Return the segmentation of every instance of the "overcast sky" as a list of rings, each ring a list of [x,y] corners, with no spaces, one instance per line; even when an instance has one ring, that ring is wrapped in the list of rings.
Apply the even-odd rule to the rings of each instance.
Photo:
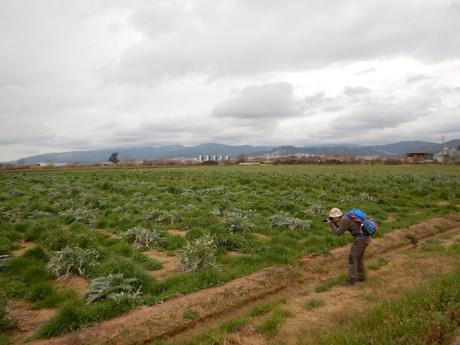
[[[124,146],[179,144],[192,145],[209,142],[263,145],[303,145],[337,143],[376,144],[407,140],[426,140],[439,142],[444,134],[446,140],[460,138],[460,1],[342,0],[193,0],[187,1],[93,0],[0,0],[0,161],[53,151],[83,150]]]

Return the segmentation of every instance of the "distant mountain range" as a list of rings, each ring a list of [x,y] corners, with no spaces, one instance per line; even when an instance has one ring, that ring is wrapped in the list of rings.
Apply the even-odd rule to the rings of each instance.
[[[249,156],[266,155],[287,155],[299,153],[324,155],[343,156],[353,155],[358,156],[379,156],[384,157],[402,155],[408,152],[422,152],[437,153],[444,147],[455,148],[460,145],[460,139],[456,139],[443,144],[421,141],[407,141],[390,144],[369,146],[341,144],[337,145],[327,145],[306,147],[284,146],[275,147],[269,146],[255,146],[247,145],[235,146],[212,143],[203,144],[195,146],[172,145],[157,147],[122,147],[106,149],[85,151],[74,151],[59,153],[50,153],[31,156],[22,159],[25,164],[40,162],[69,163],[75,162],[86,163],[94,163],[107,161],[112,152],[119,152],[119,159],[151,160],[158,159],[169,159],[181,157],[190,158],[197,157],[200,155],[228,155],[231,157],[235,157],[240,154],[245,154]]]

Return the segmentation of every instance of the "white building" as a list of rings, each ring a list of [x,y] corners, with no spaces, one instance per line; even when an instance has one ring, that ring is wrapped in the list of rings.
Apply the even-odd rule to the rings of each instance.
[[[456,162],[460,161],[460,149],[444,147],[440,152],[433,155],[433,160],[439,162]]]

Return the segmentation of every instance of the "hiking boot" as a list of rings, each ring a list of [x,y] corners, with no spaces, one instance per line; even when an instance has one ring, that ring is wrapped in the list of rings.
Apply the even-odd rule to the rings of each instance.
[[[347,280],[341,284],[343,285],[341,286],[352,286],[356,283],[355,282],[351,280]]]
[[[366,278],[362,277],[364,278],[357,278],[356,281],[358,282],[362,282],[366,281]]]

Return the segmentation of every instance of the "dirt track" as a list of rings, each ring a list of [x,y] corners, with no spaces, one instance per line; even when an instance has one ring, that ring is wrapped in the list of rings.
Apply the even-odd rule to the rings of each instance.
[[[138,309],[119,317],[60,337],[32,342],[32,344],[142,344],[157,338],[174,336],[182,332],[190,334],[211,326],[218,321],[230,318],[235,314],[277,294],[281,295],[288,290],[290,294],[305,288],[306,284],[310,285],[334,276],[345,269],[346,263],[344,259],[348,251],[348,246],[332,250],[331,255],[325,256],[318,254],[302,258],[297,266],[285,267],[260,271],[217,287],[197,292],[168,301],[162,304]],[[460,222],[460,216],[456,214],[443,219],[435,219],[404,229],[394,231],[379,239],[373,241],[366,254],[367,258],[378,257],[405,246],[411,246],[406,235],[410,234],[417,239],[421,239],[441,233],[459,226]],[[183,319],[184,312],[190,309],[196,311],[199,316],[193,321]]]
[[[398,298],[401,294],[418,286],[428,279],[444,275],[455,269],[458,264],[457,259],[425,248],[426,239],[435,239],[445,248],[460,241],[460,226],[439,235],[422,240],[415,246],[400,248],[394,251],[389,251],[378,259],[384,258],[386,263],[377,270],[369,270],[367,283],[359,283],[352,287],[335,286],[324,292],[315,292],[316,283],[306,282],[301,288],[287,289],[277,295],[277,300],[282,300],[278,307],[287,311],[291,314],[280,323],[273,335],[267,336],[256,328],[270,317],[271,312],[257,318],[248,318],[242,327],[225,334],[222,344],[247,345],[281,344],[286,345],[316,344],[315,335],[323,332],[327,334],[338,327],[343,320],[351,319],[372,308],[375,304],[387,299]],[[220,319],[212,325],[209,321],[206,328],[202,326],[178,334],[168,339],[168,344],[181,344],[187,340],[206,331],[218,330],[224,320]],[[312,308],[306,308],[307,302],[312,300],[320,302],[319,306]],[[246,314],[240,312],[237,317],[241,319]]]

